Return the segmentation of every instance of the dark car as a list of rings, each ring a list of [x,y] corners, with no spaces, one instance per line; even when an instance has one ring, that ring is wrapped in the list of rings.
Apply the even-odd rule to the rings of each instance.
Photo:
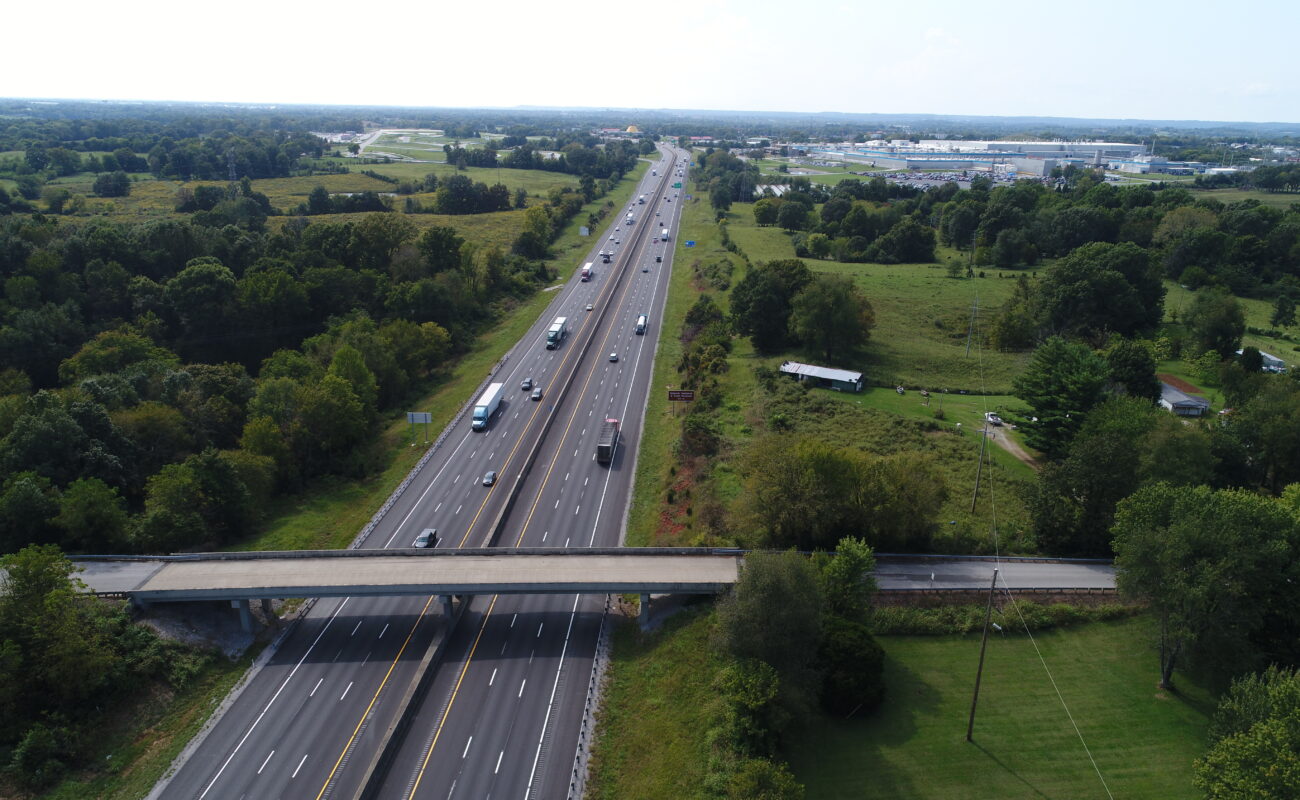
[[[416,538],[412,546],[416,548],[433,548],[437,546],[438,541],[437,530],[432,528],[426,528]]]
[[[662,261],[662,256],[657,254],[656,259],[655,258],[656,263],[661,263]]]
[[[494,485],[497,479],[497,473],[494,471],[488,471],[483,478],[483,485],[489,487]]]
[[[543,396],[543,391],[540,386],[533,390],[531,396],[531,400],[536,401],[540,401]]]
[[[521,383],[520,388],[525,391],[529,390],[533,388],[533,379],[529,378],[525,378]]]

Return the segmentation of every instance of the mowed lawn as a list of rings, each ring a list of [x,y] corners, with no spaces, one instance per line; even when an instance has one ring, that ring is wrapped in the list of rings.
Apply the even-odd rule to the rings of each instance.
[[[850,264],[827,260],[803,258],[812,271],[851,275],[873,305],[877,325],[857,369],[863,370],[866,383],[888,386],[903,385],[916,388],[982,391],[992,394],[1010,394],[1012,381],[1023,369],[1029,355],[973,348],[967,354],[967,334],[977,297],[979,310],[977,323],[983,331],[1012,292],[1018,272],[985,268],[985,278],[949,279],[943,264]],[[731,237],[754,263],[795,257],[789,236],[777,227],[758,227],[753,221],[752,204],[735,204],[728,218]],[[941,250],[940,259],[965,257]]]
[[[989,643],[973,744],[964,741],[980,637],[880,637],[886,654],[887,700],[877,713],[863,721],[823,719],[795,739],[790,754],[792,767],[811,798],[905,798],[917,800],[964,800],[974,798],[1075,800],[1108,796],[1027,637],[994,634]],[[1204,751],[1207,722],[1214,706],[1211,696],[1182,675],[1177,678],[1182,694],[1169,694],[1156,688],[1158,658],[1151,646],[1152,621],[1140,618],[1038,634],[1037,643],[1108,787],[1115,798],[1186,798],[1196,796],[1191,780],[1193,760]]]

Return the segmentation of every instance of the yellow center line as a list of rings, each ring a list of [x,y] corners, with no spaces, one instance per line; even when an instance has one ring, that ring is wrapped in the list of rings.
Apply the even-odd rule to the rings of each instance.
[[[435,733],[412,786],[409,798],[414,798],[437,743],[476,651],[499,596],[494,595],[481,624],[479,631],[460,671],[447,706],[435,729]]]
[[[381,683],[374,693],[371,700],[362,715],[321,788],[315,800],[320,800],[336,773],[344,757],[356,738],[363,724],[376,702],[379,696],[392,674],[399,660],[412,639],[416,629],[424,617],[434,597],[430,596],[417,619],[413,624],[402,646],[390,665]]]

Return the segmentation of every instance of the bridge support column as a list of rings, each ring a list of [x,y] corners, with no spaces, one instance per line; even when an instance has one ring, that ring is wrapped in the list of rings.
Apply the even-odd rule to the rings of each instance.
[[[253,629],[253,622],[251,613],[250,602],[248,599],[233,600],[231,604],[238,609],[240,618],[241,627],[243,631],[251,633]]]
[[[454,609],[454,596],[450,595],[441,595],[439,597],[443,614],[446,618],[450,619]]]
[[[640,597],[639,622],[640,628],[644,631],[649,630],[650,624],[650,593],[642,593]]]

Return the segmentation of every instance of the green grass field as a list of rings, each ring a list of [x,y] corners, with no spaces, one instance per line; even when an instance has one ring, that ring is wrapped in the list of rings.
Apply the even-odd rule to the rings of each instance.
[[[877,324],[859,366],[869,384],[969,391],[1002,394],[1009,393],[1012,381],[1027,361],[1027,354],[972,350],[966,354],[966,337],[977,293],[982,324],[986,324],[1011,294],[1017,272],[985,269],[986,278],[956,279],[947,277],[943,264],[854,264],[804,258],[813,271],[846,274],[854,279],[872,303]],[[759,227],[753,222],[752,204],[735,204],[728,217],[730,236],[754,262],[795,258],[788,234],[776,227]],[[940,249],[939,259],[960,258],[955,252]]]
[[[1294,194],[1268,192],[1260,190],[1247,190],[1235,189],[1193,189],[1193,193],[1196,199],[1207,198],[1213,198],[1225,204],[1229,204],[1248,199],[1258,200],[1261,204],[1286,209],[1293,205],[1300,204],[1300,195]]]
[[[886,653],[886,699],[882,707],[864,720],[818,718],[790,736],[787,757],[808,798],[880,798],[884,800],[960,800],[986,798],[1075,800],[1107,797],[1027,637],[994,635],[989,644],[973,745],[964,736],[979,648],[979,635],[879,638]],[[1037,643],[1115,798],[1192,798],[1191,764],[1203,749],[1212,696],[1180,674],[1180,695],[1157,690],[1157,658],[1150,645],[1150,619],[1142,617],[1037,634]],[[710,683],[719,665],[708,649],[709,613],[688,612],[668,621],[662,630],[642,635],[631,622],[617,629],[592,763],[590,798],[700,798],[708,751]]]
[[[367,170],[403,180],[416,181],[431,173],[438,175],[440,179],[457,173],[465,175],[474,181],[492,185],[499,182],[504,184],[512,191],[522,187],[530,195],[543,196],[554,187],[576,187],[579,181],[576,177],[562,173],[533,170],[475,167],[468,167],[464,170],[457,170],[455,166],[444,163],[419,163],[399,162],[372,164],[364,164],[355,159],[323,159],[314,163],[332,161],[346,165],[355,175]],[[384,191],[392,191],[393,186],[386,184]]]
[[[1257,334],[1247,331],[1243,338],[1243,346],[1252,346],[1283,359],[1290,363],[1300,362],[1300,338],[1293,327],[1288,335],[1292,338],[1287,339]],[[1265,300],[1240,297],[1236,298],[1244,311],[1247,327],[1263,330],[1269,330],[1273,327],[1268,323],[1273,310],[1273,302]],[[1180,315],[1191,307],[1194,296],[1194,292],[1188,290],[1171,281],[1166,281],[1165,320],[1171,320],[1175,314]]]
[[[887,699],[879,712],[864,720],[823,720],[792,742],[789,759],[811,798],[909,798],[936,800],[993,797],[1006,799],[1106,797],[1106,793],[1027,637],[994,635],[989,641],[973,744],[964,740],[979,646],[978,634],[962,637],[881,637],[886,654]],[[1114,798],[1185,798],[1195,796],[1191,782],[1192,761],[1202,753],[1213,697],[1185,677],[1179,676],[1180,695],[1157,690],[1157,657],[1150,645],[1151,620],[1144,617],[1037,634],[1037,642],[1066,703]]]

